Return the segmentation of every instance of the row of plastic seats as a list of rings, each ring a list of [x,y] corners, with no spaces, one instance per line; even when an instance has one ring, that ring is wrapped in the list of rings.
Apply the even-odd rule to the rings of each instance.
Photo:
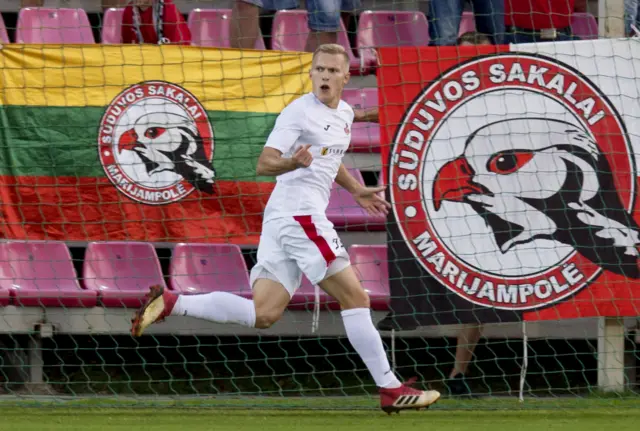
[[[370,47],[391,46],[423,46],[429,43],[428,21],[422,12],[414,11],[364,11],[359,17],[356,37],[358,55],[354,54],[346,29],[342,21],[337,41],[346,48],[350,56],[350,65],[353,72],[367,72],[377,64],[375,53]],[[22,8],[19,14],[16,35],[16,43],[96,43],[86,12],[82,9]],[[209,46],[228,47],[231,9],[193,9],[188,15],[188,24],[192,33],[192,45]],[[273,23],[272,34],[272,48],[276,50],[293,51],[304,51],[308,32],[306,10],[282,10],[276,12]],[[122,9],[111,8],[105,11],[101,35],[102,43],[109,44],[120,43]],[[597,38],[598,32],[596,20],[591,14],[577,13],[572,15],[572,28],[577,35],[586,39]],[[459,30],[459,34],[474,30],[475,24],[473,13],[464,11]],[[0,16],[0,41],[9,42],[6,30]],[[255,49],[266,49],[263,38],[259,36]]]
[[[22,8],[19,14],[16,35],[16,43],[96,43],[86,12],[82,9]],[[358,49],[385,46],[422,46],[429,43],[428,21],[423,13],[418,11],[364,11],[358,16],[357,45]],[[193,45],[206,46],[229,47],[229,28],[231,16],[231,9],[192,9],[188,16],[188,24],[192,33]],[[282,10],[275,13],[273,29],[274,49],[298,51],[303,51],[308,33],[306,10]],[[122,8],[110,8],[105,11],[101,31],[102,44],[120,44]],[[586,39],[598,38],[598,27],[594,16],[588,13],[573,13],[572,18],[572,28],[575,34]],[[459,30],[459,34],[475,30],[475,23],[473,13],[468,11],[463,13]],[[7,32],[0,14],[0,42],[9,43]],[[339,35],[339,42],[350,48],[349,40],[343,25]],[[256,44],[256,49],[265,49],[264,41],[261,36]]]
[[[13,305],[27,307],[121,307],[135,308],[141,305],[150,286],[160,284],[175,292],[183,294],[200,294],[215,291],[225,291],[251,298],[248,269],[240,248],[236,245],[222,244],[177,244],[172,253],[167,285],[164,278],[153,244],[141,242],[93,242],[88,244],[83,262],[82,281],[78,279],[69,250],[64,242],[51,241],[7,241],[0,244],[0,306]],[[373,309],[385,310],[388,306],[389,294],[386,246],[369,246],[353,245],[349,250],[353,265],[364,287],[370,294]],[[313,307],[315,295],[315,287],[306,279],[292,300],[291,309],[309,309]],[[322,308],[338,309],[338,304],[322,291],[319,303]]]

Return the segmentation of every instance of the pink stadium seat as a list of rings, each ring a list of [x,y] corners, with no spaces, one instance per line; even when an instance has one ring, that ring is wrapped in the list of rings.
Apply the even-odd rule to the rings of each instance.
[[[188,20],[188,25],[192,35],[192,46],[219,47],[227,48],[230,47],[230,22],[232,9],[194,9],[189,13]],[[265,50],[265,44],[261,33],[256,42],[254,49],[261,50]]]
[[[352,131],[351,144],[349,151],[353,152],[380,153],[380,127],[378,123],[358,122],[352,124]],[[370,108],[379,106],[378,95],[378,88],[365,88],[359,89],[349,88],[345,88],[343,92],[343,99],[354,108]]]
[[[124,8],[109,8],[104,13],[103,22],[101,32],[101,42],[104,44],[121,44],[121,27]]]
[[[359,17],[357,36],[357,47],[360,56],[367,67],[375,67],[377,63],[377,56],[375,50],[370,47],[401,46],[427,46],[429,42],[428,21],[424,13],[417,11],[363,11]]]
[[[107,307],[140,307],[151,285],[165,285],[158,258],[152,245],[148,243],[136,242],[92,242],[87,245],[83,268],[84,285],[87,289],[98,291],[102,304]]]
[[[352,245],[349,249],[350,259],[356,275],[369,295],[372,309],[379,311],[387,311],[389,306],[390,290],[389,285],[388,260],[387,245]]]
[[[373,231],[374,230],[385,230],[386,216],[371,216],[362,208],[357,204],[351,194],[336,183],[334,183],[330,196],[328,207],[326,213],[328,218],[334,225],[338,229]],[[360,172],[356,169],[350,169],[351,174],[361,183],[365,184]]]
[[[588,13],[573,13],[571,17],[571,28],[574,35],[586,40],[593,39],[598,39],[598,24],[595,18],[592,14]]]
[[[0,292],[9,291],[16,305],[30,307],[94,307],[97,303],[97,292],[82,289],[78,281],[69,250],[63,242],[27,241],[8,241],[0,244]]]
[[[467,32],[476,31],[475,18],[473,12],[469,11],[465,11],[462,15],[458,34],[459,36]]]
[[[86,13],[83,9],[77,9],[61,8],[57,9],[49,8],[22,8],[19,13],[16,34],[16,43],[49,43],[72,44],[91,44],[95,43],[93,32]]]
[[[208,293],[214,291],[224,291],[250,298],[252,297],[248,270],[240,248],[236,245],[226,244],[186,244],[182,243],[176,245],[173,251],[170,267],[170,284],[173,290],[185,294],[193,294]]]
[[[309,281],[307,277],[303,275],[301,285],[292,298],[288,308],[296,310],[304,310],[311,311],[314,309],[315,299],[315,286]],[[319,291],[319,302],[322,309],[340,309],[339,303],[325,292],[321,288]]]
[[[274,17],[272,27],[272,49],[276,50],[304,52],[309,33],[308,22],[308,12],[305,10],[278,10]],[[358,75],[361,71],[361,66],[360,59],[354,56],[353,52],[344,23],[341,21],[341,28],[338,34],[338,44],[342,45],[347,51],[350,58],[350,72]]]
[[[0,16],[0,43],[4,43],[6,44],[10,43],[10,42],[4,21],[1,15]]]

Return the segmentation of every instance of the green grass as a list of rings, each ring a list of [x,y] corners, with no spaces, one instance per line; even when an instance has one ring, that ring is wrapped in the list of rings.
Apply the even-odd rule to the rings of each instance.
[[[268,430],[325,431],[343,430],[354,431],[428,430],[465,431],[523,431],[560,430],[565,431],[638,430],[640,422],[640,398],[616,399],[586,398],[528,399],[523,404],[512,398],[465,401],[443,400],[429,410],[416,412],[408,411],[389,416],[377,409],[375,398],[350,398],[268,399],[263,398],[168,400],[115,400],[97,399],[64,401],[56,400],[25,401],[11,400],[0,401],[0,430],[34,430],[95,431],[126,430],[157,431],[182,430],[187,431],[210,430],[223,431]]]
[[[187,410],[170,410],[62,409],[51,411],[46,410],[0,409],[2,419],[1,430],[63,430],[67,431],[138,430],[166,431],[171,430],[216,430],[225,431],[262,430],[288,430],[323,431],[332,430],[369,431],[401,429],[405,430],[418,429],[457,431],[508,431],[522,431],[559,430],[566,431],[637,430],[640,416],[637,411],[578,410],[567,412],[545,410],[541,411],[501,411],[497,412],[449,411],[438,411],[406,412],[390,416],[361,411],[283,411],[207,409]]]

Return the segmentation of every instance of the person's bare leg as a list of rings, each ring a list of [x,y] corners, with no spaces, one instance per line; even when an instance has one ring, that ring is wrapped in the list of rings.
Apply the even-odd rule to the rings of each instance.
[[[482,325],[472,324],[474,325],[465,325],[460,331],[457,338],[455,361],[454,366],[449,377],[452,378],[459,374],[465,374],[471,361],[478,342],[482,334]]]
[[[289,294],[282,284],[269,279],[259,279],[254,283],[253,292],[253,300],[255,308],[256,318],[255,327],[263,329],[271,327],[274,324],[281,318],[290,300]]]
[[[314,52],[317,48],[319,46],[323,44],[330,44],[337,43],[337,32],[326,32],[310,31],[306,42],[305,51],[310,52]]]
[[[230,26],[230,45],[232,48],[245,49],[253,49],[259,34],[259,21],[260,9],[258,6],[239,0],[235,0],[233,5]]]

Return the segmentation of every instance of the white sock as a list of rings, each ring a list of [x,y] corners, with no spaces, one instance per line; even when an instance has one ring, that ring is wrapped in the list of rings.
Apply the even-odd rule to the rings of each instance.
[[[173,315],[177,315],[194,317],[220,323],[232,323],[248,327],[255,327],[256,315],[253,301],[227,292],[213,292],[208,294],[186,295],[179,295],[178,299],[171,313]]]
[[[401,386],[400,382],[392,371],[379,333],[372,322],[370,309],[366,308],[358,308],[356,309],[343,310],[341,313],[348,338],[350,342],[367,367],[375,382],[378,387],[387,388],[396,388]]]

